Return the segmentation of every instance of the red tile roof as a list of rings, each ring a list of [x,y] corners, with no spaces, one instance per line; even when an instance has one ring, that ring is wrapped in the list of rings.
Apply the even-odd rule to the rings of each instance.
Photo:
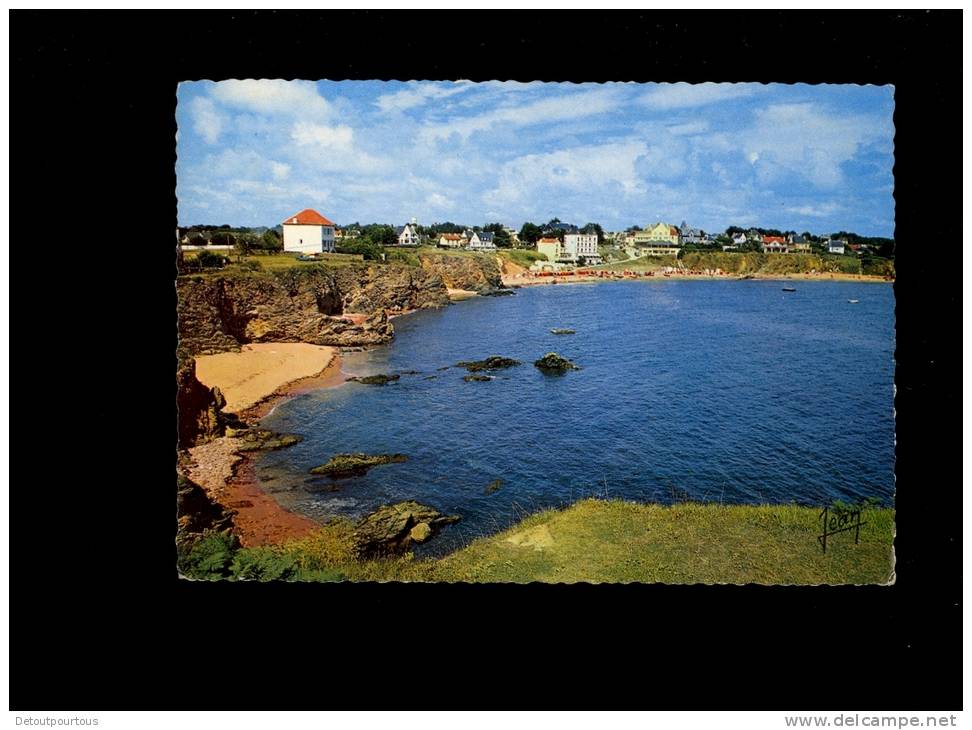
[[[767,236],[769,235],[763,237],[763,243],[770,244],[774,243],[779,244],[785,244],[785,238],[781,236]]]
[[[439,236],[448,240],[461,240],[463,237],[459,234],[448,233],[444,233]]]
[[[294,215],[287,218],[282,224],[320,225],[334,226],[334,223],[323,216],[313,209],[305,209]]]
[[[544,237],[539,240],[539,243],[559,243],[559,239],[554,237]]]

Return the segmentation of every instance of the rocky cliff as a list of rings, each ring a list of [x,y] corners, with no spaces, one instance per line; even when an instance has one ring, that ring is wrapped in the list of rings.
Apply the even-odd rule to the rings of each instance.
[[[473,256],[456,256],[441,254],[424,254],[419,257],[423,270],[437,276],[448,288],[470,290],[482,293],[502,288],[501,271],[495,257],[484,254]]]
[[[294,268],[278,272],[183,278],[177,283],[180,348],[190,355],[236,350],[244,343],[254,342],[285,341],[337,346],[355,346],[379,344],[390,340],[394,332],[385,311],[442,306],[449,302],[446,289],[441,279],[419,268],[402,266],[357,266],[331,270],[323,267]],[[361,313],[371,315],[358,325],[342,314]]]
[[[207,387],[196,378],[194,358],[184,356],[179,359],[177,375],[178,445],[183,449],[222,435],[225,431],[225,425],[221,412],[226,401],[219,389]]]

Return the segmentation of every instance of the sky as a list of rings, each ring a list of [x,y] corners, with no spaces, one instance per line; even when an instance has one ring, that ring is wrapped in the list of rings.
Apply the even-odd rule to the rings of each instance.
[[[571,83],[229,80],[183,82],[178,86],[177,183],[179,225],[274,226],[303,208],[313,208],[339,225],[378,222],[400,225],[414,217],[422,224],[448,221],[475,226],[497,221],[518,229],[526,221],[542,223],[554,218],[579,225],[597,221],[607,232],[660,221],[718,232],[732,225],[827,233],[843,230],[871,236],[893,236],[893,87],[848,85]]]

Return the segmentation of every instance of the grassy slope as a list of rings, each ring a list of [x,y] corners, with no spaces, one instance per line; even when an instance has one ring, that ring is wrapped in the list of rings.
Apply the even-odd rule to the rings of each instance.
[[[687,503],[666,506],[588,499],[561,510],[549,510],[530,516],[509,530],[478,540],[440,559],[414,560],[407,558],[355,562],[350,547],[351,523],[339,520],[303,541],[275,548],[295,558],[302,568],[297,580],[383,580],[469,582],[651,582],[674,583],[849,584],[887,583],[891,576],[894,517],[891,509],[866,509],[859,544],[854,544],[852,532],[830,537],[825,555],[816,540],[820,530],[817,508],[786,505],[739,506]]]
[[[579,582],[752,583],[775,584],[887,583],[892,572],[893,510],[886,509],[866,510],[859,545],[846,533],[831,537],[824,555],[817,540],[820,530],[817,509],[797,506],[723,506],[712,504],[679,504],[669,507],[617,501],[584,500],[562,511],[547,511],[530,517],[506,532],[479,540],[439,561],[430,572],[430,579],[479,582]]]

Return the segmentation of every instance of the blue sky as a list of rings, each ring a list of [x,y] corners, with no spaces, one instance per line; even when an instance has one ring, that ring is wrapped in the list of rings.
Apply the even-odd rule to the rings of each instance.
[[[275,225],[302,208],[314,208],[340,225],[355,221],[402,224],[414,216],[423,224],[448,220],[471,225],[497,221],[518,228],[525,220],[542,223],[554,217],[580,225],[594,220],[609,231],[661,221],[719,231],[731,224],[827,233],[848,229],[864,235],[893,236],[893,87],[847,85],[566,83],[228,80],[181,83],[178,90],[177,187],[180,224]]]

